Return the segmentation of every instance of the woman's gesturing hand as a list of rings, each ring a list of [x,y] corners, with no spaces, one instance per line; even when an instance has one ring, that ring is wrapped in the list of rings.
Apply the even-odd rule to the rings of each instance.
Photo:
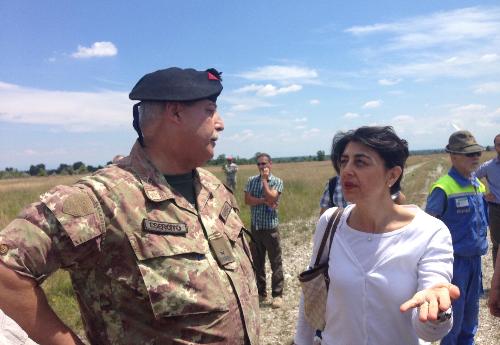
[[[430,321],[434,321],[438,319],[438,313],[446,311],[451,307],[451,301],[456,299],[460,296],[460,292],[457,286],[449,283],[439,283],[430,288],[422,290],[416,293],[412,298],[405,302],[400,307],[400,311],[405,312],[413,308],[418,307],[419,309],[419,320],[423,322]]]

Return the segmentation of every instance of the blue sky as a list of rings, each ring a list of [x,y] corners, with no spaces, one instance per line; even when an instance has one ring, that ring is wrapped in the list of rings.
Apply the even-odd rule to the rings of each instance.
[[[33,1],[0,1],[0,167],[28,168],[30,164],[44,163],[50,168],[79,161],[94,165],[103,164],[117,154],[127,154],[136,137],[132,129],[132,104],[127,94],[143,74],[171,66],[202,68],[214,67],[223,72],[224,90],[217,104],[226,126],[216,148],[216,153],[250,158],[257,151],[269,152],[273,156],[309,155],[328,148],[334,132],[374,124],[393,125],[398,133],[409,141],[410,149],[443,148],[454,129],[470,129],[482,145],[489,145],[500,130],[500,4],[496,1],[260,1],[245,2],[229,1]]]

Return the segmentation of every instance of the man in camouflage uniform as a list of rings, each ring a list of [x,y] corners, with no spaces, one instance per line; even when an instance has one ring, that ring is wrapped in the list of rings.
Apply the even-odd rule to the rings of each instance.
[[[238,169],[238,167],[236,163],[234,163],[233,158],[232,156],[229,156],[225,159],[227,159],[227,164],[223,165],[223,170],[226,176],[226,185],[230,187],[234,192],[236,188],[236,180],[237,182],[236,176]]]
[[[40,201],[29,206],[16,219],[0,232],[0,307],[21,325],[33,339],[41,344],[82,344],[75,334],[62,323],[49,306],[39,285],[49,275],[61,267],[69,271],[81,311],[87,337],[91,344],[259,344],[259,310],[256,286],[248,248],[234,195],[214,175],[198,167],[213,157],[215,143],[224,126],[216,107],[216,100],[222,89],[219,73],[215,70],[199,71],[188,69],[169,68],[145,75],[132,90],[129,98],[142,101],[134,106],[134,126],[140,136],[129,155],[70,186],[59,186],[41,196]]]

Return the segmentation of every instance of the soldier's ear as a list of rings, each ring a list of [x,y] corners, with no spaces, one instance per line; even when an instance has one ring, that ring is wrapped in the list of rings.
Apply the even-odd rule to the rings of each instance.
[[[178,102],[167,102],[165,109],[165,115],[169,121],[173,121],[174,122],[179,123],[181,119],[181,117],[180,113],[182,109],[182,105]]]

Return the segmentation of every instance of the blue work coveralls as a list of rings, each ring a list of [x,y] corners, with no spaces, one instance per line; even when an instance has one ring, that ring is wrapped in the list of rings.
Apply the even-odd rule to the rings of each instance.
[[[441,345],[461,344],[466,345],[473,344],[478,325],[479,299],[483,291],[482,286],[481,255],[486,254],[488,246],[487,239],[487,214],[486,203],[484,199],[485,187],[476,177],[464,178],[453,166],[448,173],[432,185],[430,194],[427,201],[426,212],[440,218],[448,227],[452,237],[454,252],[454,267],[452,283],[458,286],[461,294],[459,299],[452,302],[454,323],[451,332],[441,341]]]

